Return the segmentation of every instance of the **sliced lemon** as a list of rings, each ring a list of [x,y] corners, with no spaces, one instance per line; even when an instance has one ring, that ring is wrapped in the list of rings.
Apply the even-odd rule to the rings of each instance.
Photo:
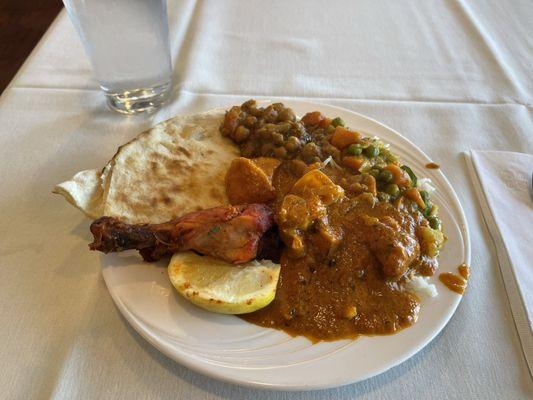
[[[193,252],[176,253],[172,258],[168,267],[168,274],[173,285],[182,296],[196,305],[212,312],[228,314],[240,314],[252,312],[267,306],[274,299],[280,270],[280,265],[267,260],[255,261],[239,265],[232,264],[207,256],[201,256]]]

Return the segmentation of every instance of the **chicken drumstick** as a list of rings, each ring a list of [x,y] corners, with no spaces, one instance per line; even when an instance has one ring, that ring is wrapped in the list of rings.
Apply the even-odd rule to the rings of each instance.
[[[154,261],[179,251],[194,250],[202,254],[211,256],[237,264],[247,262],[257,257],[261,237],[273,226],[274,220],[272,210],[267,206],[260,204],[250,204],[252,205],[222,206],[191,213],[171,221],[159,224],[126,224],[113,217],[103,217],[96,220],[92,223],[90,229],[95,239],[89,246],[91,250],[98,250],[105,253],[114,252],[130,249],[137,249],[146,261]]]

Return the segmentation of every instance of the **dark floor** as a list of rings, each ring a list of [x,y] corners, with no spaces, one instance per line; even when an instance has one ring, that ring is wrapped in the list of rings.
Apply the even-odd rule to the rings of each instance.
[[[4,90],[44,33],[62,7],[62,0],[0,0],[0,94]]]

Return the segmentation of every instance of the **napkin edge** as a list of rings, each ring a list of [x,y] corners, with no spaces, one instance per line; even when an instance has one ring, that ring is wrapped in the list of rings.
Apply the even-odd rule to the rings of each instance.
[[[514,323],[522,348],[524,357],[529,369],[530,375],[533,379],[533,333],[531,324],[528,317],[524,301],[518,286],[514,272],[510,262],[509,254],[505,245],[491,209],[488,204],[487,198],[478,175],[477,170],[474,164],[475,150],[471,150],[463,153],[471,183],[479,203],[481,214],[494,245],[501,275]]]

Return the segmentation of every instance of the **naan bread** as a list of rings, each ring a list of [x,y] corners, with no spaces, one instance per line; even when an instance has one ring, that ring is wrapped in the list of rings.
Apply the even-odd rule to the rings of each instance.
[[[62,195],[72,204],[80,209],[91,218],[96,218],[104,215],[116,217],[128,223],[139,223],[144,222],[157,223],[166,221],[189,212],[228,203],[225,191],[224,180],[225,174],[232,160],[239,155],[239,150],[230,140],[222,136],[218,130],[225,113],[218,110],[190,116],[179,116],[159,124],[121,147],[102,171],[92,170],[79,172],[69,181],[57,185],[53,192]]]
[[[89,217],[95,219],[103,215],[103,188],[101,184],[101,171],[96,170],[87,170],[79,172],[70,180],[59,184],[54,188],[53,192],[64,196],[67,201],[82,211]]]

